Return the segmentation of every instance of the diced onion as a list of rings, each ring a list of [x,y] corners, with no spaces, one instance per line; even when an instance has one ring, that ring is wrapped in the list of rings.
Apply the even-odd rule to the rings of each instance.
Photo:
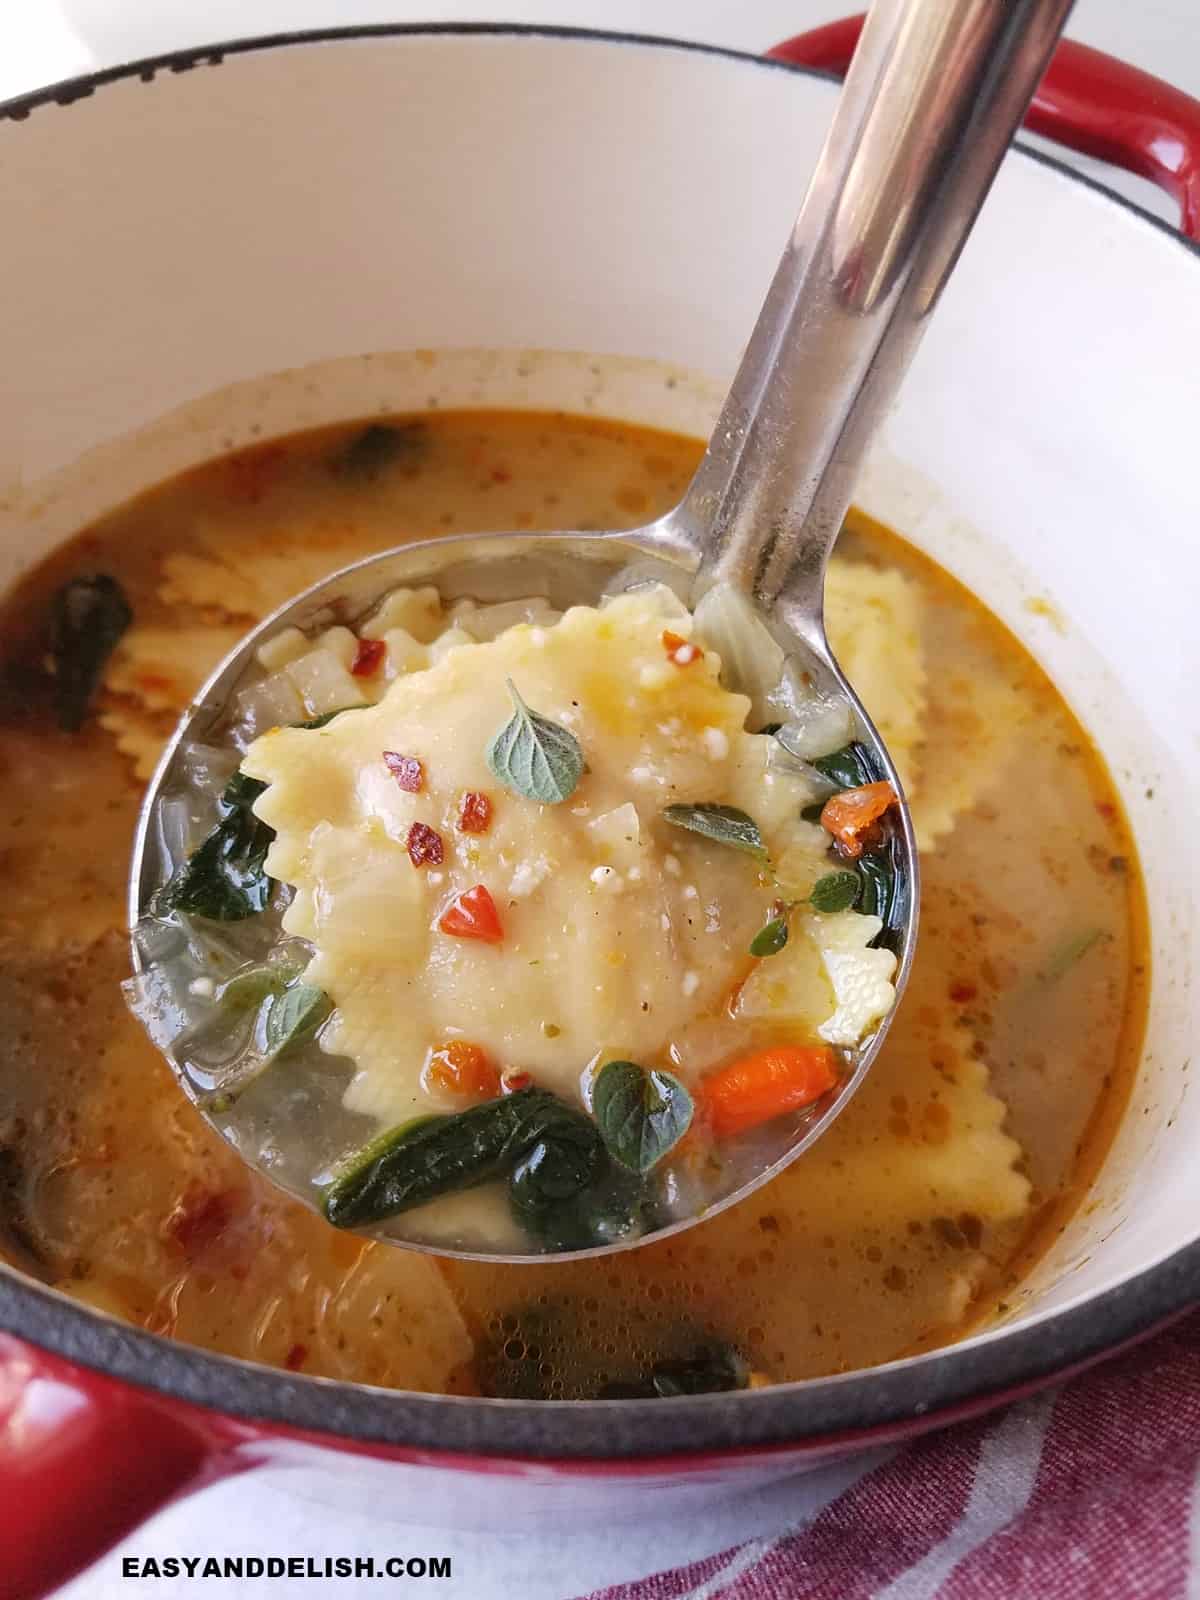
[[[721,662],[721,682],[726,687],[751,699],[750,727],[758,727],[777,718],[773,717],[772,697],[783,681],[786,659],[784,651],[759,616],[751,600],[728,584],[718,583],[706,592],[695,608],[695,635],[705,647],[717,653]]]
[[[789,753],[805,761],[814,761],[844,747],[854,739],[856,731],[850,704],[843,698],[815,694],[794,708],[792,716],[776,734],[777,741]]]

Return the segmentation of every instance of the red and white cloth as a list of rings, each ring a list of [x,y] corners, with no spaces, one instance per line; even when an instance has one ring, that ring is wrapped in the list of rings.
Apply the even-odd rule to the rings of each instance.
[[[869,1472],[802,1526],[646,1579],[595,1592],[586,1600],[1200,1600],[1200,1313],[1195,1313],[1146,1344],[1056,1389],[1020,1402],[1006,1411],[918,1440]]]

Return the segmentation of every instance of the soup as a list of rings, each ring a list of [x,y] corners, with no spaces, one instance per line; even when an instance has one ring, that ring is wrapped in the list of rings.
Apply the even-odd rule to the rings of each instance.
[[[124,883],[140,786],[175,718],[207,671],[255,619],[338,564],[441,529],[634,526],[677,501],[699,456],[696,442],[587,419],[471,412],[422,418],[419,448],[354,462],[364,429],[322,430],[223,459],[158,488],[90,529],[25,581],[6,607],[10,655],[0,752],[7,773],[0,814],[9,890],[0,917],[5,1022],[0,1092],[3,1195],[11,1253],[23,1268],[117,1315],[193,1343],[306,1372],[433,1391],[579,1396],[782,1381],[869,1365],[947,1340],[1009,1305],[1029,1264],[1081,1201],[1117,1124],[1137,1058],[1147,981],[1137,860],[1109,779],[1086,736],[1037,666],[976,600],[892,534],[852,515],[831,574],[828,623],[835,649],[903,771],[923,852],[924,915],[915,971],[892,1032],[864,1087],[820,1143],[766,1190],[684,1235],[604,1260],[516,1268],[422,1257],[338,1231],[245,1167],[198,1116],[125,1008]],[[135,618],[107,665],[93,715],[74,734],[58,730],[42,665],[42,618],[64,581],[99,571],[119,580]]]

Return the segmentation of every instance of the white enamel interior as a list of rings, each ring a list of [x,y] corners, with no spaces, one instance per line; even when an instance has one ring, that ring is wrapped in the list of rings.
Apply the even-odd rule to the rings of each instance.
[[[560,405],[702,432],[734,364],[791,222],[833,104],[830,84],[749,62],[664,46],[536,37],[435,35],[331,42],[231,55],[220,65],[108,84],[74,107],[44,106],[0,126],[0,211],[7,219],[0,342],[0,581],[4,583],[91,516],[169,472],[251,438],[379,409],[454,404]],[[1197,1031],[1196,816],[1200,771],[1193,594],[1200,579],[1200,477],[1195,466],[1200,338],[1200,260],[1175,239],[1059,173],[1018,155],[1008,160],[863,483],[860,500],[974,587],[1053,672],[1108,756],[1136,825],[1152,903],[1154,979],[1152,1018],[1137,1098],[1094,1198],[1013,1309],[1020,1322],[1100,1291],[1170,1253],[1197,1233],[1198,1096],[1187,1094],[1186,1063]]]

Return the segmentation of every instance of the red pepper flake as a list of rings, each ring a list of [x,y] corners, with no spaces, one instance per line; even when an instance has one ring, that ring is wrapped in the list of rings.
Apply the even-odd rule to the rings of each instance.
[[[383,751],[382,755],[385,765],[398,783],[401,789],[409,793],[420,793],[424,784],[424,765],[416,758],[405,756],[393,751]],[[440,853],[437,859],[441,859]]]
[[[664,630],[661,637],[663,646],[670,660],[681,667],[690,665],[702,658],[703,652],[698,646],[670,630]]]
[[[494,900],[487,888],[480,884],[458,895],[450,904],[439,920],[438,927],[445,933],[452,936],[473,939],[488,943],[500,943],[503,938],[503,930]]]
[[[222,1233],[232,1220],[238,1195],[235,1190],[211,1190],[198,1181],[192,1181],[161,1226],[164,1237],[178,1245],[189,1258],[195,1258]]]
[[[1117,816],[1117,808],[1113,803],[1105,801],[1096,802],[1096,809],[1100,816],[1109,821],[1115,821]]]
[[[534,1081],[531,1074],[526,1071],[505,1071],[501,1076],[501,1091],[505,1094],[513,1094],[532,1087]]]
[[[295,1343],[289,1350],[285,1358],[285,1367],[291,1371],[296,1371],[303,1367],[308,1357],[308,1347],[301,1343]]]
[[[463,794],[460,801],[458,827],[461,832],[469,834],[482,834],[487,832],[490,826],[492,817],[492,802],[488,794],[483,792],[469,791]]]
[[[957,982],[952,984],[949,990],[949,999],[956,1004],[966,1004],[977,998],[978,990],[974,984],[967,982]]]
[[[409,829],[406,841],[406,847],[413,866],[418,868],[429,864],[438,865],[444,861],[444,849],[442,837],[438,832],[421,822],[414,822]]]
[[[357,642],[356,652],[350,669],[353,676],[362,677],[371,676],[379,669],[388,648],[382,639],[360,638]]]
[[[500,484],[504,484],[510,482],[512,478],[512,474],[509,468],[499,465],[492,468],[491,473],[491,477],[493,481]]]

